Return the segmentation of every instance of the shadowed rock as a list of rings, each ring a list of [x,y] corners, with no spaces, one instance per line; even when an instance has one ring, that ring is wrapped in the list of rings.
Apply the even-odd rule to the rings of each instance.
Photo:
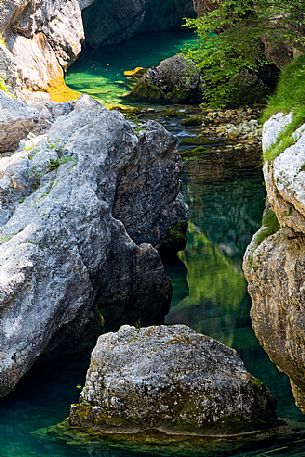
[[[4,92],[0,90],[0,153],[14,151],[17,147],[20,140],[26,137],[28,133],[36,128],[39,118],[39,112],[32,107],[22,102],[9,98]]]
[[[179,54],[161,62],[159,66],[151,68],[136,82],[131,93],[131,96],[139,99],[157,101],[170,101],[176,103],[199,103],[202,98],[202,87],[203,83],[198,69],[192,61]]]
[[[90,46],[95,47],[107,45],[121,42],[129,38],[139,32],[167,30],[181,27],[184,17],[189,17],[194,15],[192,0],[99,0],[95,0],[90,8],[86,9],[83,13],[86,41]]]

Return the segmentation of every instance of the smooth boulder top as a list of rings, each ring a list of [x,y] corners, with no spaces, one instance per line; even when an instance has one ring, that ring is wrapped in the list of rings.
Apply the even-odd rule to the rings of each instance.
[[[184,325],[155,326],[139,329],[125,325],[116,333],[109,333],[101,336],[92,354],[91,364],[87,374],[86,384],[82,391],[79,405],[72,405],[70,413],[70,425],[78,427],[97,430],[103,433],[133,433],[156,429],[167,433],[218,434],[241,433],[264,428],[275,424],[275,402],[270,393],[263,384],[247,372],[243,363],[236,351],[209,337],[197,333]]]

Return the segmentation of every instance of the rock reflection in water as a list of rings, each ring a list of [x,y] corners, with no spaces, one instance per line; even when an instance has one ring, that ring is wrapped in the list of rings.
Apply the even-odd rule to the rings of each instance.
[[[167,272],[173,281],[174,293],[171,309],[166,319],[167,323],[186,323],[197,331],[207,334],[238,350],[249,371],[266,383],[278,400],[278,412],[281,417],[302,420],[301,415],[294,405],[288,378],[280,374],[260,346],[251,328],[250,310],[251,302],[241,268],[243,254],[253,234],[261,224],[261,219],[265,204],[265,190],[261,171],[247,172],[239,172],[239,176],[231,179],[207,183],[201,170],[204,164],[197,168],[196,162],[190,162],[184,175],[183,186],[190,208],[190,219],[187,248],[180,256],[179,263],[167,265]],[[185,265],[184,269],[181,262]]]
[[[248,173],[238,179],[205,184],[199,174],[185,175],[184,190],[190,206],[190,219],[187,248],[180,256],[187,269],[187,286],[183,288],[185,296],[181,299],[182,294],[179,285],[183,284],[183,279],[176,280],[177,267],[168,266],[168,273],[175,278],[174,296],[171,311],[167,318],[168,323],[187,322],[197,330],[220,339],[227,344],[232,345],[237,321],[246,321],[249,325],[249,302],[246,290],[246,284],[241,269],[242,257],[253,233],[259,225],[265,201],[265,192],[261,173]],[[175,267],[176,272],[172,275]]]

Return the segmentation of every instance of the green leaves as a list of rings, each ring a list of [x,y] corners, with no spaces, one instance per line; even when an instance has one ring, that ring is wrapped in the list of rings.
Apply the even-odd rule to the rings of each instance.
[[[266,63],[265,50],[262,38],[270,42],[279,44],[284,41],[286,45],[301,49],[305,46],[305,0],[298,1],[294,0],[234,0],[222,0],[218,9],[211,12],[200,18],[187,20],[186,25],[196,30],[198,36],[197,45],[187,53],[197,64],[202,71],[205,82],[203,91],[205,104],[215,107],[224,107],[229,103],[236,86],[236,78],[243,69],[254,73]]]

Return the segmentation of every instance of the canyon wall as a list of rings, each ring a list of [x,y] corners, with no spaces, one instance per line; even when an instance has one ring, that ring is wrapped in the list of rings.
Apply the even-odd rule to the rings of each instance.
[[[86,39],[86,43],[91,46],[95,47],[122,42],[137,33],[147,31],[156,31],[173,29],[181,26],[184,17],[189,17],[194,15],[194,10],[192,0],[110,0],[95,0],[92,6],[84,11],[83,16]]]
[[[15,93],[21,95],[25,98],[33,97],[33,93],[46,98],[51,94],[51,98],[65,98],[65,94],[72,96],[64,84],[64,72],[69,64],[75,60],[81,51],[81,43],[84,38],[84,34],[80,7],[87,7],[91,1],[81,1],[80,5],[76,0],[65,1],[55,0],[51,2],[43,0],[4,0],[0,7],[0,77],[10,89],[14,89]]]
[[[263,226],[254,237],[246,253],[244,261],[244,269],[253,303],[252,312],[253,327],[260,342],[271,359],[278,367],[282,371],[288,374],[296,402],[300,409],[305,413],[305,319],[305,295],[304,280],[305,258],[305,125],[294,132],[294,144],[285,150],[272,161],[265,165],[264,172],[269,203],[263,221]],[[278,114],[270,119],[265,125],[263,143],[265,150],[273,147],[276,143],[278,137],[291,121],[293,116]]]

